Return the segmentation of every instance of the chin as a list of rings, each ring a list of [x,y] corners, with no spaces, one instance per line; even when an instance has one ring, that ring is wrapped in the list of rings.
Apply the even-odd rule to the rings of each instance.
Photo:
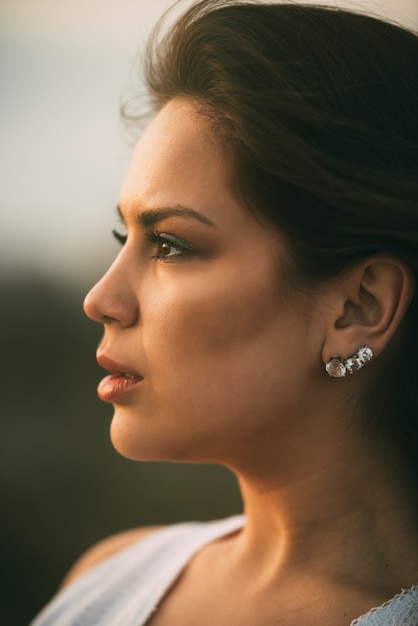
[[[134,423],[120,411],[116,410],[111,424],[110,433],[111,442],[116,451],[125,458],[135,461],[159,461],[186,462],[189,460],[187,457],[190,450],[190,442],[182,441],[172,436],[169,428],[157,428],[154,421],[151,423],[139,420],[137,415]]]
[[[162,460],[156,449],[155,442],[154,445],[146,442],[150,437],[142,436],[128,428],[123,428],[113,420],[111,425],[110,436],[111,442],[116,451],[122,456],[133,461],[145,461]]]
[[[121,456],[134,461],[152,461],[186,463],[205,463],[226,464],[213,450],[207,450],[207,442],[201,441],[197,438],[193,439],[190,435],[183,437],[175,436],[171,428],[159,429],[158,433],[156,429],[141,427],[137,424],[135,428],[131,428],[115,416],[111,425],[110,436],[113,447]]]

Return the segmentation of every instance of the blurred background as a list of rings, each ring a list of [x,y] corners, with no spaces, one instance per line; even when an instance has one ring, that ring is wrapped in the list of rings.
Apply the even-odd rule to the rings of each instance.
[[[101,374],[94,357],[101,330],[82,316],[83,295],[111,262],[117,249],[109,233],[116,223],[117,195],[133,144],[119,120],[119,105],[133,94],[141,95],[140,58],[148,34],[161,13],[172,4],[169,0],[0,0],[0,390],[1,398],[0,479],[2,504],[0,622],[6,626],[24,626],[53,593],[67,569],[84,549],[106,535],[132,526],[221,517],[241,511],[241,502],[233,476],[222,467],[132,463],[120,457],[111,447],[108,436],[111,408],[98,402],[95,389]],[[351,1],[327,3],[370,10],[416,29],[418,25],[418,0]]]

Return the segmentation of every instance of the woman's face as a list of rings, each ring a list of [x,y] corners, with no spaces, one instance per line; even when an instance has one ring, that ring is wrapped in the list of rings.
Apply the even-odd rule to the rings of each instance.
[[[195,116],[192,104],[184,100],[173,100],[164,107],[149,125],[137,145],[120,195],[120,211],[127,238],[112,266],[86,297],[85,309],[88,316],[104,325],[104,335],[98,351],[99,362],[112,373],[99,384],[99,397],[114,404],[115,410],[111,428],[112,441],[119,452],[133,459],[150,459],[215,461],[232,464],[245,454],[254,454],[256,447],[287,428],[304,401],[300,393],[301,382],[311,375],[312,363],[301,356],[318,341],[313,329],[314,316],[304,313],[304,296],[296,295],[280,277],[285,244],[276,230],[259,222],[232,197],[226,185],[226,167],[219,150],[209,138],[202,122]]]

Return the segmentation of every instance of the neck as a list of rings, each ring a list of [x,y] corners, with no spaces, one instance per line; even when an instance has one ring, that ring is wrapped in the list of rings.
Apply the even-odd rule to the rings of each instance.
[[[269,455],[264,448],[264,464],[257,460],[257,472],[237,471],[248,522],[241,541],[241,554],[252,567],[259,567],[263,574],[275,579],[303,573],[373,591],[391,594],[418,582],[416,566],[418,558],[418,528],[409,504],[412,499],[401,480],[388,476],[383,451],[372,450],[364,441],[364,449],[360,449],[358,437],[352,447],[344,437],[344,443],[330,448],[329,442],[310,440],[309,454],[301,455],[293,451],[293,463],[286,454],[285,471],[269,461]]]

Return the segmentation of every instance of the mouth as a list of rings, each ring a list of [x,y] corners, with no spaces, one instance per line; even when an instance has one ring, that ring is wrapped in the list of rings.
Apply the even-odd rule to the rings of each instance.
[[[143,377],[139,373],[128,366],[117,362],[103,354],[97,354],[97,361],[102,368],[111,373],[100,381],[97,391],[100,399],[105,402],[114,403],[121,401],[143,381]]]

